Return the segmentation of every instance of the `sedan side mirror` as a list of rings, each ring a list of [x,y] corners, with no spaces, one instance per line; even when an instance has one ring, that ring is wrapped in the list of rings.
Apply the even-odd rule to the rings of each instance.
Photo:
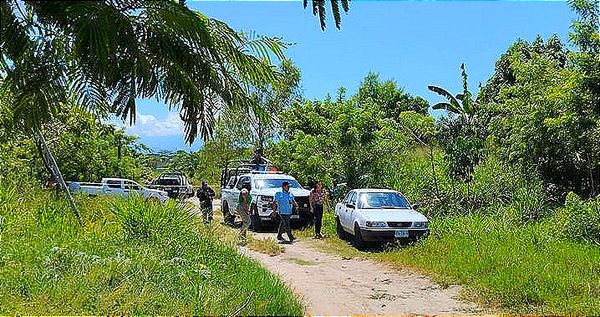
[[[418,210],[416,209],[420,208],[420,204],[418,203],[416,203],[411,206],[413,210]]]
[[[355,205],[349,203],[347,204],[346,205],[347,208],[351,208],[354,209],[355,207]]]

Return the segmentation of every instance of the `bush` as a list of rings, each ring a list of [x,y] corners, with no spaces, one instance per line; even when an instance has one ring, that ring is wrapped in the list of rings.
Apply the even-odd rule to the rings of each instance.
[[[169,233],[189,230],[194,223],[194,218],[189,205],[179,203],[173,200],[168,200],[164,206],[157,202],[157,203],[145,201],[142,196],[134,196],[126,200],[117,200],[111,203],[111,209],[128,238],[143,240],[156,239],[169,235]]]
[[[563,234],[568,237],[575,239],[583,240],[600,245],[600,196],[586,202],[582,201],[581,198],[571,191],[566,198],[565,206],[558,211],[556,217],[556,223]]]

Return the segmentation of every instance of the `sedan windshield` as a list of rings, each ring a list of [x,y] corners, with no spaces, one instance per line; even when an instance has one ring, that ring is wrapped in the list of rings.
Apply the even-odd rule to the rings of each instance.
[[[290,179],[257,179],[259,180],[255,180],[255,188],[258,189],[280,188],[282,187],[282,183],[287,181],[290,185],[290,188],[301,188],[301,187],[296,180]]]
[[[405,197],[398,193],[394,192],[370,192],[368,193],[362,193],[359,198],[358,204],[358,208],[365,209],[379,209],[384,208],[397,209],[407,209],[411,207]]]

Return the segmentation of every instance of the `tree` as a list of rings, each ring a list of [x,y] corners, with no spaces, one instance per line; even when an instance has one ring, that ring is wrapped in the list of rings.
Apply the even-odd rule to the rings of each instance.
[[[385,186],[385,181],[389,173],[395,166],[394,157],[403,151],[410,140],[400,126],[401,116],[391,117],[383,109],[387,103],[393,105],[393,109],[406,109],[406,104],[396,102],[407,99],[400,96],[410,96],[397,89],[395,85],[381,85],[376,75],[370,74],[366,78],[357,94],[346,100],[345,89],[341,88],[335,101],[330,98],[320,101],[295,102],[292,107],[281,115],[282,124],[281,133],[283,139],[272,143],[269,148],[269,152],[277,166],[294,175],[302,182],[306,183],[317,178],[323,180],[325,184],[346,183],[351,189],[366,186]]]
[[[230,106],[249,107],[248,86],[257,86],[277,80],[277,74],[270,65],[271,54],[282,60],[285,43],[276,38],[250,36],[235,32],[224,23],[191,10],[181,3],[173,1],[66,1],[56,2],[5,0],[0,2],[0,50],[2,54],[0,65],[1,90],[10,91],[13,120],[41,141],[52,174],[64,190],[69,194],[59,169],[41,131],[41,126],[50,121],[73,104],[82,106],[98,114],[114,113],[135,122],[136,98],[154,97],[179,111],[184,124],[185,140],[190,143],[199,135],[207,139],[213,131],[215,112]]]
[[[274,137],[278,132],[280,120],[278,116],[281,112],[289,108],[292,103],[301,99],[299,87],[300,77],[300,70],[289,60],[284,60],[278,67],[278,71],[280,76],[277,82],[252,88],[252,93],[253,107],[249,109],[243,109],[231,108],[226,111],[221,119],[221,124],[220,128],[236,138],[239,143],[246,147],[254,146],[257,150],[262,152],[265,146],[266,141]]]
[[[15,117],[33,125],[42,123],[60,110],[61,105],[70,103],[73,96],[75,103],[98,112],[115,113],[133,122],[135,118],[135,98],[156,97],[170,107],[179,109],[185,125],[185,139],[191,143],[199,133],[204,138],[209,136],[214,126],[213,114],[219,109],[232,104],[250,106],[251,101],[247,93],[247,84],[259,85],[274,81],[278,75],[271,67],[269,60],[271,54],[283,59],[284,42],[276,38],[251,36],[238,33],[220,21],[208,18],[173,1],[82,1],[50,3],[36,1],[22,2],[14,1],[2,1],[2,26],[1,33],[3,88],[15,91]]]
[[[545,45],[539,38],[530,44],[519,40],[502,56],[514,79],[493,89],[483,89],[490,101],[482,104],[481,117],[489,136],[488,141],[490,149],[506,161],[527,171],[538,172],[552,197],[561,201],[569,190],[584,196],[593,196],[599,179],[600,167],[598,163],[599,152],[598,135],[600,119],[595,112],[594,97],[586,87],[586,75],[582,73],[579,67],[574,67],[569,58],[564,62],[563,57],[570,56],[557,39],[551,37]],[[498,91],[498,95],[490,94],[494,91]]]
[[[397,119],[402,112],[407,111],[411,111],[426,115],[429,107],[428,102],[423,98],[413,96],[407,93],[392,80],[381,81],[378,74],[370,72],[364,78],[359,88],[357,98],[361,104],[373,103],[379,105],[385,113],[386,117]]]

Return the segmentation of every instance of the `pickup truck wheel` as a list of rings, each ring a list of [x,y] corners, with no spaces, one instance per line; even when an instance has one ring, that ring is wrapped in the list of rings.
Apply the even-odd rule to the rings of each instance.
[[[364,241],[360,232],[360,228],[359,228],[358,224],[355,224],[354,231],[354,236],[353,243],[355,247],[359,250],[363,250],[365,246],[365,241]]]
[[[251,224],[251,229],[256,232],[260,231],[262,229],[262,225],[261,221],[259,217],[257,208],[255,204],[254,203],[251,207],[251,212],[250,216]]]
[[[339,218],[336,217],[336,231],[338,238],[342,240],[346,240],[347,235],[346,234],[346,233],[341,225]]]

